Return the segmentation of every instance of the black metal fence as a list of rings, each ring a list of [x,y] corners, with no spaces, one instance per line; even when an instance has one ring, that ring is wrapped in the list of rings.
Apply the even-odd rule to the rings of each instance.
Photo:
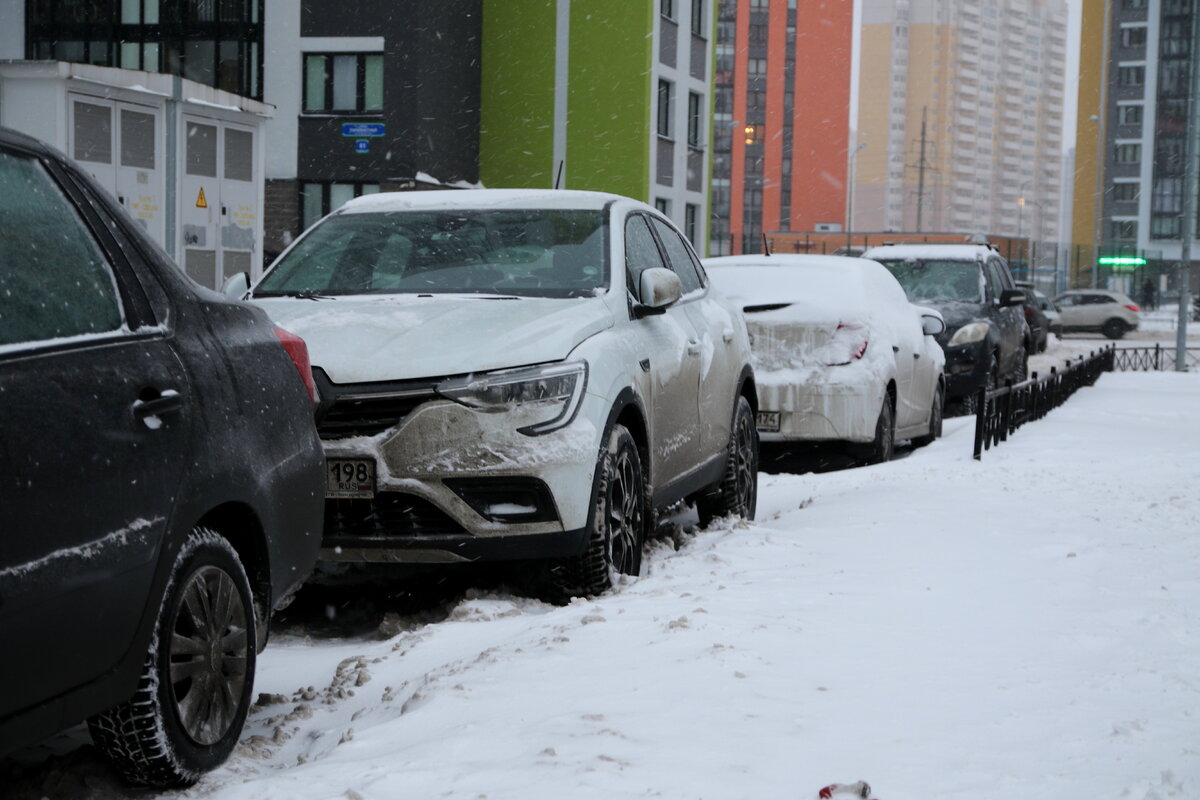
[[[1119,371],[1174,371],[1176,367],[1176,357],[1177,351],[1175,347],[1164,347],[1157,343],[1152,347],[1120,347],[1115,350],[1113,369]],[[1200,368],[1200,348],[1185,348],[1185,365],[1189,371]]]
[[[1088,356],[1066,361],[1063,368],[1052,367],[1049,374],[1040,378],[1036,372],[1027,380],[988,391],[981,388],[975,398],[976,421],[974,447],[974,458],[980,461],[983,451],[1004,442],[1021,424],[1042,418],[1052,409],[1061,405],[1078,389],[1095,383],[1100,374],[1114,369],[1115,348],[1111,345],[1098,352],[1094,351]]]

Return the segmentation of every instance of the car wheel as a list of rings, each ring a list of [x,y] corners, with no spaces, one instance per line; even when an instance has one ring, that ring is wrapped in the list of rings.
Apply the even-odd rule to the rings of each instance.
[[[886,393],[877,422],[874,440],[867,450],[865,462],[869,464],[883,463],[891,460],[894,452],[895,428],[893,402],[890,395]]]
[[[1017,365],[1013,377],[1013,382],[1018,383],[1027,379],[1028,375],[1028,348],[1024,346],[1018,351],[1017,360]]]
[[[913,438],[914,444],[918,446],[926,446],[942,436],[944,399],[944,390],[940,382],[936,389],[931,410],[929,429],[927,435]]]
[[[754,413],[747,399],[740,395],[736,405],[726,459],[724,476],[714,491],[699,496],[696,500],[697,511],[701,525],[706,526],[717,518],[731,515],[753,520],[756,510],[759,448]]]
[[[632,436],[624,426],[617,424],[610,431],[593,489],[593,513],[587,548],[580,556],[556,560],[548,565],[547,574],[551,601],[566,602],[572,597],[597,595],[611,587],[616,574],[639,575],[647,527],[649,502],[640,454]]]
[[[1126,331],[1126,325],[1122,320],[1114,318],[1105,322],[1101,329],[1102,334],[1107,338],[1116,340],[1123,338]]]
[[[256,653],[256,622],[250,585],[239,557],[227,540],[213,532],[199,527],[190,534],[177,556],[136,692],[131,699],[88,720],[93,740],[129,781],[159,787],[186,786],[225,761],[239,739],[251,699]]]

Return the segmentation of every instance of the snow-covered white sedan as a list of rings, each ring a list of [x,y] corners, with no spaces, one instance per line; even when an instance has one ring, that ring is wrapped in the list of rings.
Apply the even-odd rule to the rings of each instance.
[[[729,514],[753,517],[756,498],[757,440],[754,425],[756,401],[747,331],[738,310],[710,288],[694,251],[668,219],[646,204],[614,195],[572,191],[470,190],[381,194],[358,198],[317,224],[280,256],[249,295],[275,320],[306,339],[319,396],[317,423],[328,459],[323,560],[355,562],[462,562],[480,559],[535,559],[546,565],[547,595],[591,595],[609,586],[614,572],[638,574],[644,539],[656,509],[695,500],[702,519]]]
[[[759,402],[756,425],[763,442],[844,441],[872,462],[890,460],[896,440],[915,439],[920,445],[938,438],[942,428],[944,354],[934,337],[945,328],[939,312],[910,304],[898,281],[880,264],[867,259],[829,256],[775,254],[716,257],[702,262],[715,285],[742,307],[750,330]]]

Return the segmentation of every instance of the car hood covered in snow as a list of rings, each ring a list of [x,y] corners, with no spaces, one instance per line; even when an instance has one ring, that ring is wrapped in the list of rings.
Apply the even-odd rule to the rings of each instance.
[[[485,371],[562,360],[582,341],[614,324],[610,313],[602,298],[499,298],[481,295],[389,295],[385,296],[345,296],[334,299],[263,298],[254,300],[282,327],[302,337],[308,345],[312,366],[322,368],[332,381],[339,384],[401,380]]]

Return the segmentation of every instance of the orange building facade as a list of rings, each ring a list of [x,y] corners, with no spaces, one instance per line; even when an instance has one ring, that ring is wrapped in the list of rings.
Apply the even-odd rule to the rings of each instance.
[[[719,255],[761,250],[763,233],[844,226],[846,214],[853,22],[853,0],[721,0],[718,7],[717,51],[714,96],[714,161],[710,255]]]

